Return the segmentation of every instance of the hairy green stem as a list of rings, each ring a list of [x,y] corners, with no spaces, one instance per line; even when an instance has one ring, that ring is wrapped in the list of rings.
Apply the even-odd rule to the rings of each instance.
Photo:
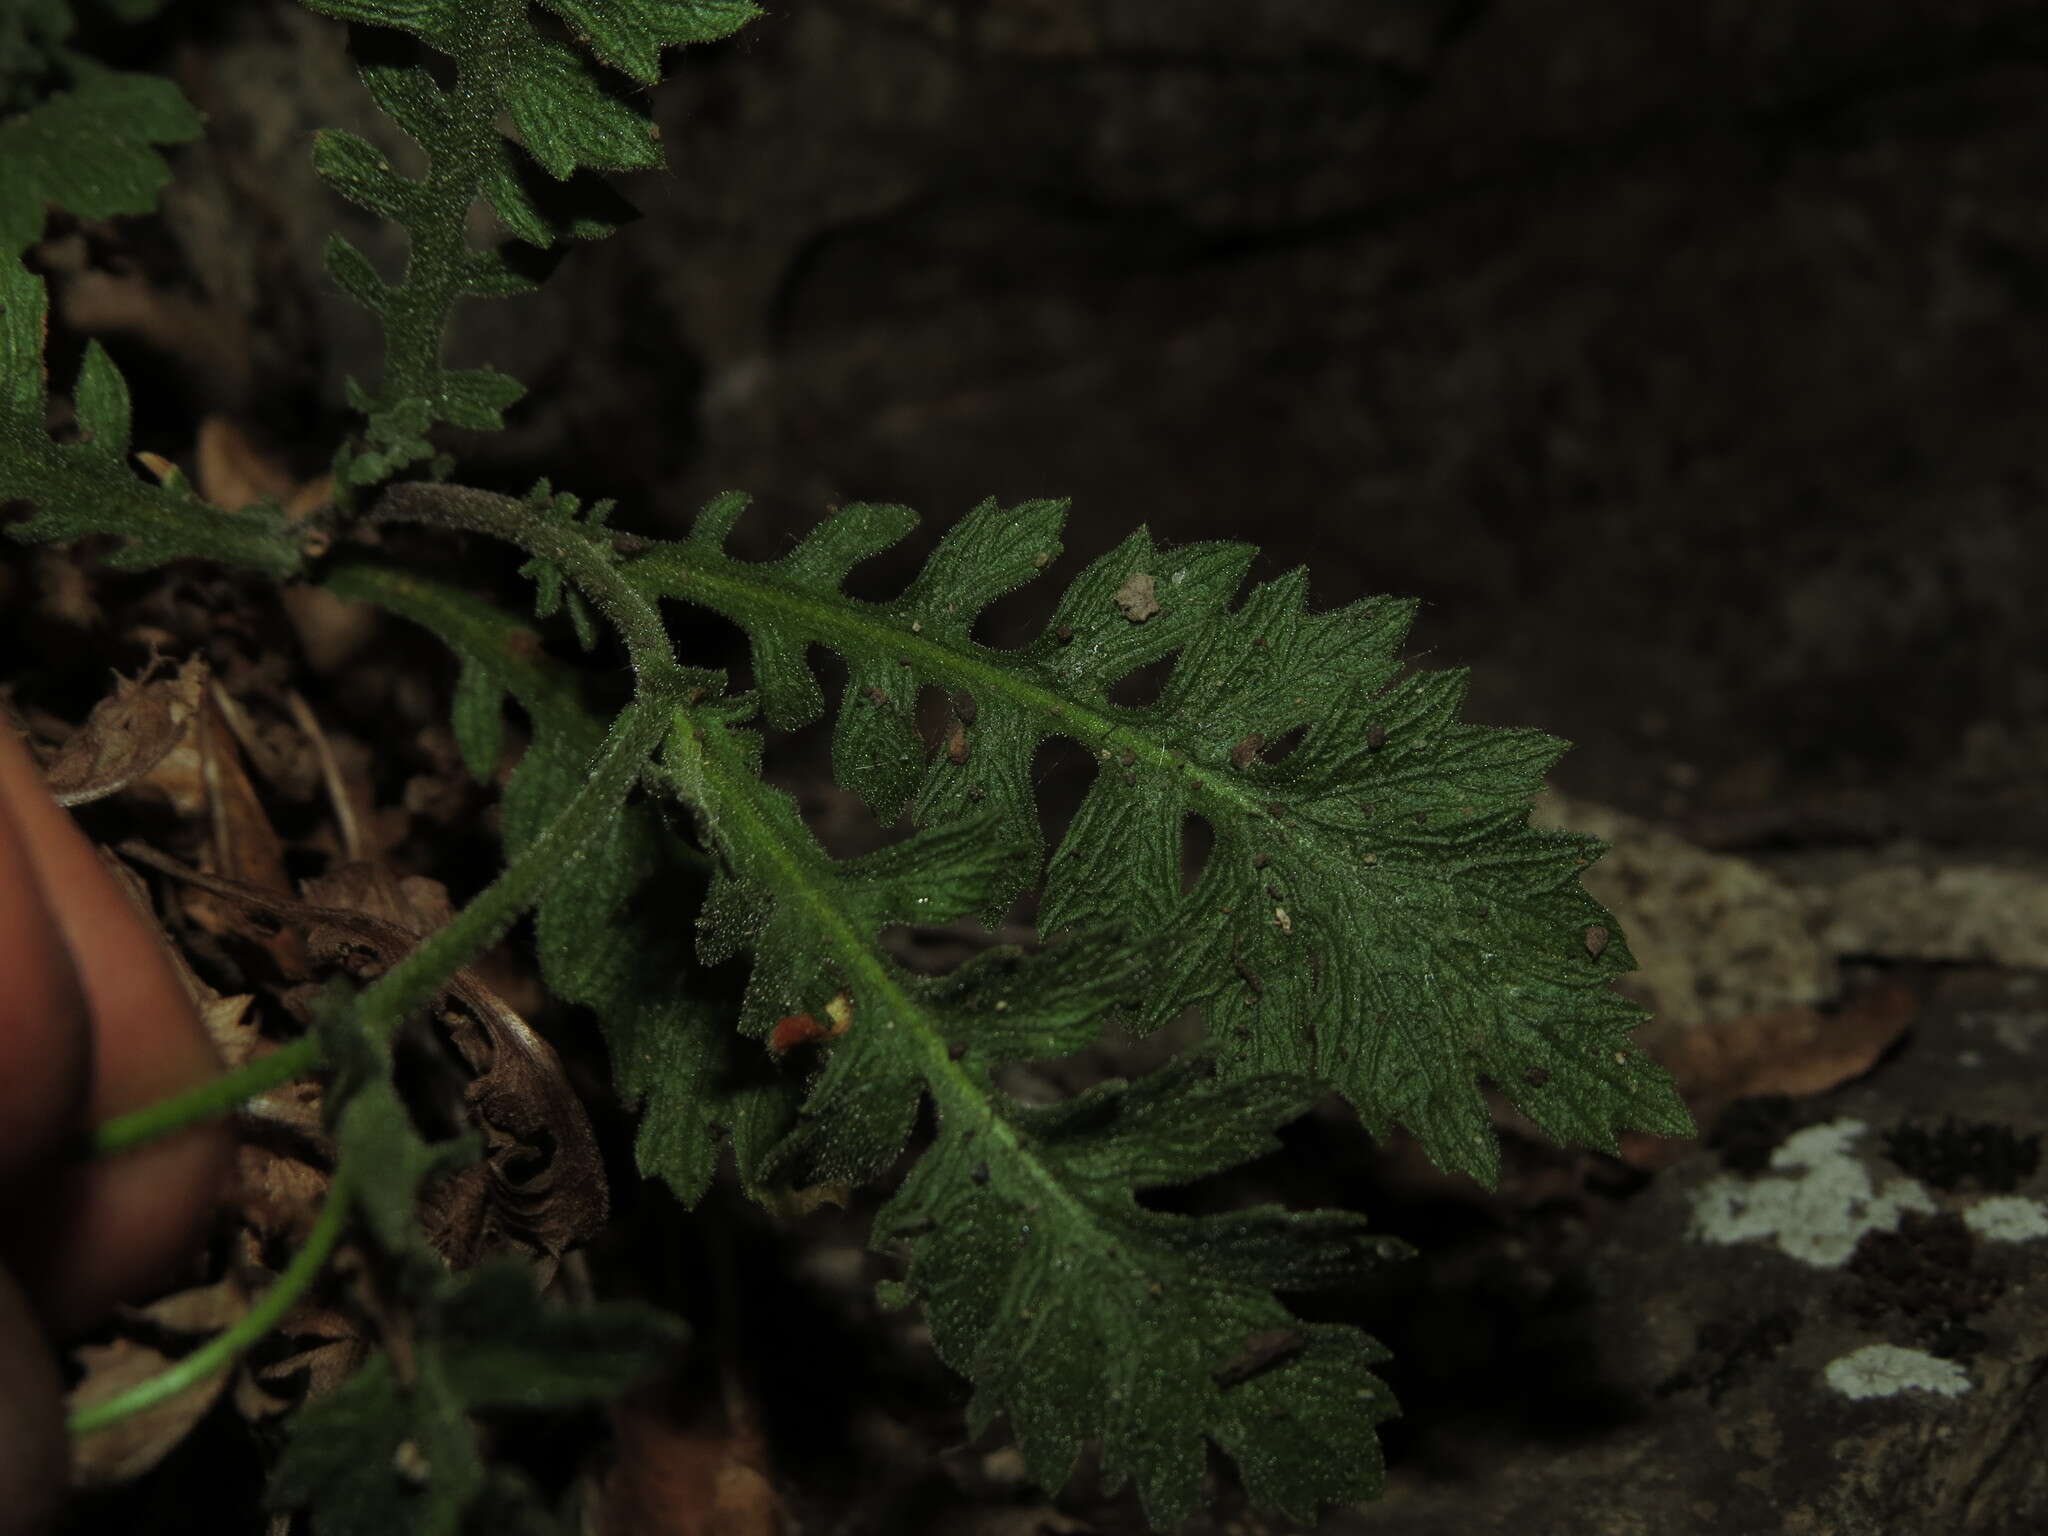
[[[184,1092],[104,1122],[91,1133],[87,1153],[94,1157],[118,1153],[227,1113],[269,1089],[314,1070],[320,1063],[319,1045],[307,1035],[286,1044],[275,1051]]]
[[[682,680],[658,606],[615,567],[609,535],[593,536],[518,499],[472,488],[410,481],[387,488],[365,515],[369,522],[408,522],[491,535],[550,561],[611,621],[624,639],[642,702],[655,703],[655,694],[666,694],[669,702],[681,702]]]
[[[453,920],[373,984],[357,999],[358,1017],[371,1032],[387,1037],[409,1013],[431,1000],[459,967],[503,934],[547,884],[582,855],[604,823],[630,791],[667,728],[664,711],[638,699],[618,716],[582,787],[532,844]]]
[[[723,830],[734,862],[778,891],[778,899],[806,906],[839,955],[866,1011],[886,1011],[908,1028],[924,1082],[943,1118],[967,1123],[1014,1160],[1043,1193],[1046,1201],[1080,1225],[1092,1225],[1095,1218],[1083,1209],[1066,1180],[1027,1144],[1015,1123],[999,1111],[988,1078],[955,1058],[942,1029],[889,965],[879,944],[866,935],[827,889],[805,876],[801,855],[763,808],[764,796],[773,793],[744,765],[725,732],[696,730],[679,712],[669,742],[669,780],[680,790],[696,790]],[[1099,1257],[1125,1267],[1135,1260],[1106,1242]]]
[[[335,1174],[318,1218],[306,1242],[259,1300],[236,1323],[160,1373],[107,1400],[75,1411],[67,1423],[72,1436],[87,1435],[133,1416],[182,1393],[232,1365],[241,1354],[276,1327],[320,1273],[346,1227],[350,1204],[350,1177],[345,1163]]]
[[[573,862],[627,793],[667,728],[663,712],[637,703],[621,713],[581,788],[535,842],[453,920],[369,987],[356,999],[357,1018],[372,1032],[386,1039],[411,1012],[431,1000],[463,965],[507,930],[547,883]],[[103,1124],[92,1135],[88,1150],[95,1156],[119,1152],[227,1113],[250,1097],[319,1066],[319,1045],[308,1035],[236,1071]]]
[[[469,252],[465,226],[499,136],[492,122],[502,105],[502,82],[510,66],[507,44],[516,33],[521,9],[500,4],[474,6],[464,14],[460,43],[450,51],[458,59],[454,82],[444,99],[451,121],[421,185],[422,211],[405,225],[411,242],[403,281],[391,291],[385,317],[386,351],[381,393],[386,404],[434,393],[449,313],[464,290],[460,278]]]

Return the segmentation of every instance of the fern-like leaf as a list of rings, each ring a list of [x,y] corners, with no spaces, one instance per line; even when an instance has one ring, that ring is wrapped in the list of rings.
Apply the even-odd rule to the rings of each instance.
[[[252,568],[281,577],[294,574],[303,560],[298,537],[278,507],[265,503],[231,513],[202,500],[174,473],[157,485],[139,478],[129,464],[130,404],[125,382],[98,341],[89,343],[73,393],[78,433],[73,441],[55,442],[46,427],[48,400],[44,357],[46,302],[44,284],[12,254],[0,253],[0,503],[25,502],[31,515],[7,527],[11,536],[26,541],[58,541],[107,534],[123,541],[106,556],[108,564],[132,570],[188,556]]]
[[[825,708],[805,653],[815,643],[841,654],[849,672],[832,739],[837,775],[888,822],[908,803],[917,824],[937,828],[988,817],[1007,856],[979,911],[991,921],[1044,872],[1043,932],[1114,922],[1174,938],[1139,1018],[1152,1024],[1204,1002],[1219,1063],[1231,1075],[1300,1070],[1346,1095],[1376,1135],[1407,1127],[1439,1165],[1493,1182],[1499,1153],[1480,1082],[1490,1081],[1551,1135],[1612,1151],[1619,1128],[1689,1135],[1692,1125],[1666,1074],[1628,1043],[1642,1013],[1608,985],[1634,964],[1616,922],[1578,883],[1600,844],[1527,826],[1528,803],[1564,744],[1537,732],[1458,724],[1463,672],[1402,674],[1398,656],[1415,604],[1383,597],[1312,614],[1300,570],[1238,594],[1254,550],[1225,542],[1161,548],[1142,529],[1079,574],[1036,639],[1013,651],[981,645],[970,633],[981,611],[1057,557],[1064,504],[981,505],[947,533],[912,586],[892,602],[862,602],[841,591],[849,570],[907,535],[916,518],[900,506],[846,506],[775,563],[741,563],[724,551],[744,498],[723,496],[704,511],[687,540],[660,545],[624,567],[643,592],[704,604],[744,626],[769,721],[793,729]],[[1047,867],[1032,791],[1032,754],[1052,735],[1077,741],[1099,760],[1095,782]],[[914,702],[921,686],[943,687],[956,703],[945,742],[928,754],[915,726]],[[1112,702],[1112,689],[1141,666],[1174,657],[1160,698],[1144,707]],[[1214,843],[1194,891],[1182,896],[1182,837],[1190,817],[1208,823]],[[1277,761],[1267,754],[1297,732],[1298,743]]]
[[[1207,1440],[1232,1455],[1259,1503],[1311,1518],[1318,1505],[1370,1496],[1381,1478],[1374,1425],[1394,1410],[1372,1367],[1384,1352],[1357,1329],[1298,1321],[1273,1293],[1327,1287],[1404,1251],[1351,1217],[1254,1210],[1194,1219],[1143,1209],[1138,1192],[1190,1180],[1271,1149],[1273,1128],[1304,1110],[1312,1093],[1304,1080],[1269,1075],[1219,1084],[1196,1061],[1050,1107],[1027,1107],[1000,1089],[995,1074],[1006,1063],[1073,1052],[1096,1037],[1104,1010],[1146,984],[1148,948],[1107,932],[1076,936],[1038,956],[995,950],[942,978],[910,973],[879,941],[890,924],[937,922],[983,907],[1010,862],[993,817],[952,821],[860,859],[833,860],[816,844],[789,797],[759,779],[759,737],[739,727],[754,706],[746,699],[700,705],[672,738],[664,763],[725,864],[701,923],[707,960],[746,946],[755,955],[743,1026],[780,1044],[830,1042],[798,1123],[770,1169],[814,1181],[868,1178],[901,1155],[923,1095],[937,1106],[940,1136],[877,1220],[876,1241],[906,1240],[913,1254],[903,1295],[924,1300],[941,1355],[975,1381],[974,1428],[1007,1415],[1033,1476],[1050,1487],[1065,1482],[1082,1439],[1100,1437],[1108,1482],[1134,1481],[1155,1525],[1181,1519],[1197,1501]]]
[[[155,146],[195,140],[203,130],[200,118],[171,80],[111,70],[68,52],[64,58],[71,85],[21,114],[0,123],[0,255],[17,255],[40,238],[49,203],[86,218],[105,218],[149,212],[169,179],[169,168]]]
[[[549,6],[581,41],[582,51],[543,35],[524,0],[307,0],[313,9],[347,21],[405,32],[453,62],[453,79],[444,87],[424,65],[367,65],[360,75],[379,107],[426,150],[430,164],[423,179],[405,178],[365,140],[341,131],[323,132],[315,144],[315,166],[343,196],[406,229],[411,244],[406,270],[397,282],[386,281],[364,254],[337,235],[326,250],[328,271],[342,288],[381,318],[386,336],[385,374],[376,393],[352,387],[350,400],[368,417],[367,448],[341,461],[346,484],[372,485],[433,453],[427,434],[437,424],[492,431],[523,391],[516,381],[490,369],[452,370],[440,362],[442,334],[454,302],[462,297],[504,297],[531,291],[530,263],[471,246],[464,229],[472,204],[483,198],[511,238],[534,247],[607,234],[631,213],[596,177],[597,173],[660,167],[663,157],[643,100],[607,71],[618,70],[647,85],[658,81],[660,49],[726,37],[758,12],[743,0],[636,0],[600,5],[580,0],[550,0]],[[501,116],[514,125],[517,143],[499,133]]]

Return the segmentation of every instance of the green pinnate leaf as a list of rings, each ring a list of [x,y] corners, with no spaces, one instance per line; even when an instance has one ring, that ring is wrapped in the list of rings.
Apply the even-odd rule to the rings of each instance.
[[[1374,1425],[1394,1413],[1392,1396],[1371,1369],[1386,1352],[1357,1329],[1302,1322],[1274,1294],[1327,1287],[1406,1254],[1400,1243],[1366,1234],[1358,1218],[1257,1209],[1196,1218],[1146,1210],[1135,1195],[1273,1147],[1272,1128],[1306,1106],[1298,1083],[1278,1079],[1215,1083],[1190,1061],[1130,1085],[1110,1083],[1068,1104],[1006,1112],[1007,1136],[1022,1153],[1005,1157],[947,1125],[876,1220],[876,1240],[908,1243],[908,1290],[922,1296],[939,1353],[976,1384],[968,1422],[977,1433],[1001,1414],[1011,1425],[1033,1477],[1051,1487],[1065,1481],[1083,1440],[1100,1439],[1106,1483],[1134,1482],[1153,1526],[1168,1529],[1196,1505],[1208,1441],[1232,1457],[1257,1505],[1312,1520],[1319,1505],[1372,1497],[1382,1476]]]
[[[1141,529],[1079,574],[1036,639],[1006,651],[976,642],[971,626],[990,600],[1034,576],[1058,552],[1058,506],[979,507],[945,537],[921,576],[892,602],[857,601],[842,590],[847,572],[909,529],[903,508],[843,507],[784,559],[753,565],[724,553],[740,504],[723,497],[684,541],[658,546],[623,567],[642,592],[705,604],[743,625],[770,722],[800,726],[825,707],[806,652],[817,643],[846,658],[849,682],[835,724],[834,769],[887,822],[908,805],[917,825],[987,824],[1005,859],[978,914],[993,922],[1023,889],[1042,880],[1044,932],[1112,923],[1170,935],[1137,1021],[1151,1027],[1199,1003],[1226,1075],[1299,1071],[1345,1094],[1375,1135],[1410,1130],[1439,1164],[1491,1182],[1499,1156],[1481,1083],[1490,1083],[1553,1135],[1611,1151],[1621,1128],[1688,1135],[1692,1125],[1667,1076],[1628,1044],[1641,1013],[1609,985],[1633,964],[1616,922],[1578,883],[1597,846],[1527,826],[1528,804],[1563,744],[1539,733],[1459,724],[1462,672],[1404,674],[1399,654],[1415,605],[1380,597],[1314,613],[1301,571],[1240,591],[1253,551],[1239,544],[1158,547]],[[1041,742],[1057,734],[1088,748],[1099,767],[1081,808],[1049,858],[1040,832],[1030,765]],[[915,730],[914,698],[929,685],[955,700],[945,741],[929,752]],[[1138,668],[1170,658],[1170,672],[1153,705],[1121,705],[1112,691]],[[1183,892],[1182,844],[1190,820],[1207,823],[1213,843],[1192,891]]]
[[[26,542],[71,540],[98,535],[120,540],[105,558],[118,568],[140,569],[182,558],[210,559],[287,577],[298,569],[303,559],[298,537],[277,507],[265,504],[230,512],[201,500],[177,475],[159,484],[140,478],[128,462],[129,405],[126,387],[112,361],[96,342],[88,346],[74,391],[78,433],[73,441],[54,441],[46,427],[47,377],[43,353],[46,309],[45,286],[13,255],[0,255],[0,503],[23,502],[30,512],[7,528],[8,535]]]
[[[653,84],[660,79],[660,52],[663,47],[714,42],[726,38],[762,13],[752,0],[614,0],[544,0],[547,6],[571,26],[600,59],[644,83]]]
[[[74,394],[80,444],[88,446],[99,456],[118,466],[125,463],[129,449],[132,418],[131,402],[126,383],[97,338],[88,343]]]
[[[417,213],[419,197],[416,185],[397,173],[381,152],[368,142],[346,131],[329,129],[315,135],[313,157],[315,168],[346,199],[384,218],[401,221]]]
[[[428,169],[418,179],[402,175],[364,139],[328,132],[316,142],[315,166],[344,197],[400,224],[411,246],[402,279],[386,285],[363,263],[331,250],[329,269],[384,325],[385,374],[364,405],[367,449],[348,460],[343,478],[352,488],[372,485],[434,455],[427,437],[441,423],[473,430],[497,430],[518,389],[498,374],[452,372],[441,365],[442,339],[453,305],[462,298],[505,298],[532,291],[533,279],[522,263],[471,246],[467,227],[472,206],[484,200],[515,239],[536,247],[609,233],[630,212],[592,180],[593,174],[659,167],[663,156],[644,98],[610,70],[623,67],[652,84],[662,48],[724,36],[754,14],[751,6],[654,0],[601,6],[561,3],[555,7],[580,42],[572,47],[543,34],[525,0],[307,0],[313,9],[339,19],[406,34],[454,66],[445,86],[427,63],[379,62],[360,71],[373,100],[425,151]]]
[[[912,1258],[901,1296],[923,1300],[941,1354],[976,1383],[972,1428],[1006,1417],[1036,1479],[1063,1482],[1083,1439],[1100,1438],[1108,1481],[1135,1480],[1153,1521],[1169,1524],[1194,1506],[1210,1441],[1237,1459],[1261,1503],[1299,1513],[1375,1492],[1380,1474],[1373,1425],[1392,1411],[1390,1395],[1370,1370],[1381,1348],[1354,1329],[1297,1320],[1275,1293],[1327,1286],[1402,1251],[1349,1217],[1256,1210],[1195,1219],[1145,1209],[1139,1192],[1190,1180],[1273,1148],[1273,1129],[1307,1107],[1311,1087],[1300,1077],[1214,1081],[1199,1060],[1046,1107],[1023,1104],[1001,1089],[994,1072],[1009,1062],[1070,1053],[1095,1036],[1105,1015],[1150,984],[1151,946],[1112,933],[1079,934],[1036,955],[995,950],[943,978],[913,973],[880,942],[893,922],[938,920],[981,907],[1010,863],[990,820],[947,822],[862,859],[833,859],[819,847],[786,795],[760,782],[760,739],[744,726],[752,701],[739,698],[693,709],[672,735],[662,763],[720,857],[721,873],[702,920],[708,959],[748,947],[755,958],[741,1020],[782,1050],[823,1047],[798,1122],[766,1162],[769,1177],[826,1184],[869,1178],[902,1155],[922,1098],[933,1100],[941,1132],[876,1221],[876,1242],[906,1241]]]
[[[332,1391],[293,1415],[290,1439],[272,1473],[266,1499],[275,1510],[309,1509],[314,1536],[367,1536],[405,1529],[423,1536],[458,1536],[467,1510],[483,1489],[486,1473],[464,1405],[447,1382],[436,1353],[428,1352],[417,1364],[413,1379],[401,1385],[389,1354],[374,1355]]]
[[[323,248],[323,264],[328,274],[345,293],[374,313],[382,314],[388,301],[390,290],[366,255],[340,235],[331,235]]]
[[[456,426],[478,431],[503,429],[502,412],[517,402],[525,393],[524,386],[510,376],[488,369],[440,370],[438,377],[440,418]]]
[[[113,71],[76,56],[68,56],[71,88],[0,124],[0,255],[15,256],[41,237],[46,206],[53,204],[84,217],[105,218],[149,212],[169,179],[169,168],[156,146],[187,142],[200,136],[202,121],[171,80]]]
[[[659,167],[664,162],[649,120],[629,99],[610,91],[577,55],[566,47],[534,37],[516,42],[514,66],[507,74],[504,100],[526,150],[555,178],[564,180],[580,168],[618,171]]]

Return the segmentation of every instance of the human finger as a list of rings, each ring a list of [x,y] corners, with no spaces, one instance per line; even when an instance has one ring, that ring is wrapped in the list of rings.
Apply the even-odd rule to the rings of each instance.
[[[91,1021],[91,1070],[84,1115],[93,1125],[194,1086],[219,1071],[218,1060],[151,924],[122,890],[69,816],[52,801],[23,745],[0,730],[0,813],[10,818],[30,859],[52,919],[72,960]],[[223,1125],[197,1126],[127,1153],[63,1169],[18,1210],[0,1243],[10,1250],[13,1269],[54,1330],[65,1333],[95,1320],[115,1303],[163,1282],[202,1235],[226,1170],[231,1145]]]

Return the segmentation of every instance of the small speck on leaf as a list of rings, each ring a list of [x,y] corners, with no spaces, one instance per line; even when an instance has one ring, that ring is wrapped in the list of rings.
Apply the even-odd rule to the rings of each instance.
[[[1263,850],[1254,854],[1251,861],[1254,869],[1265,869],[1271,862],[1271,855]]]
[[[1062,645],[1070,644],[1075,636],[1071,625],[1061,624],[1055,632],[1055,637],[1058,643]]]
[[[1298,1354],[1306,1347],[1307,1339],[1298,1329],[1276,1328],[1255,1333],[1247,1337],[1239,1351],[1232,1359],[1212,1374],[1217,1386],[1227,1389],[1241,1384],[1277,1366]]]
[[[1374,722],[1368,726],[1365,738],[1367,750],[1377,752],[1384,746],[1388,735],[1386,728],[1382,723]]]
[[[978,706],[972,694],[964,689],[952,693],[950,700],[954,712],[964,725],[972,726],[976,721],[978,714]]]
[[[1529,1086],[1539,1088],[1545,1085],[1550,1079],[1551,1074],[1548,1068],[1538,1065],[1532,1065],[1525,1070],[1524,1077]]]
[[[1233,768],[1241,772],[1246,770],[1257,758],[1265,743],[1265,738],[1263,734],[1255,732],[1247,735],[1232,748],[1230,758]]]
[[[1584,932],[1584,944],[1590,956],[1597,958],[1603,953],[1609,941],[1609,932],[1604,926],[1591,925]]]
[[[990,1177],[988,1166],[985,1162],[977,1164],[970,1174],[971,1182],[978,1186],[984,1186],[989,1183]]]
[[[430,1480],[431,1470],[428,1460],[416,1441],[409,1438],[401,1441],[394,1451],[392,1461],[393,1469],[404,1482],[415,1487],[422,1487]]]
[[[965,725],[956,720],[949,733],[947,741],[947,757],[954,766],[964,766],[969,759],[970,749]]]
[[[1114,595],[1114,601],[1132,623],[1142,623],[1162,611],[1156,599],[1156,585],[1153,577],[1147,572],[1132,572]]]
[[[863,691],[866,698],[874,705],[878,707],[886,706],[890,701],[890,695],[884,689],[877,685],[869,685]]]

